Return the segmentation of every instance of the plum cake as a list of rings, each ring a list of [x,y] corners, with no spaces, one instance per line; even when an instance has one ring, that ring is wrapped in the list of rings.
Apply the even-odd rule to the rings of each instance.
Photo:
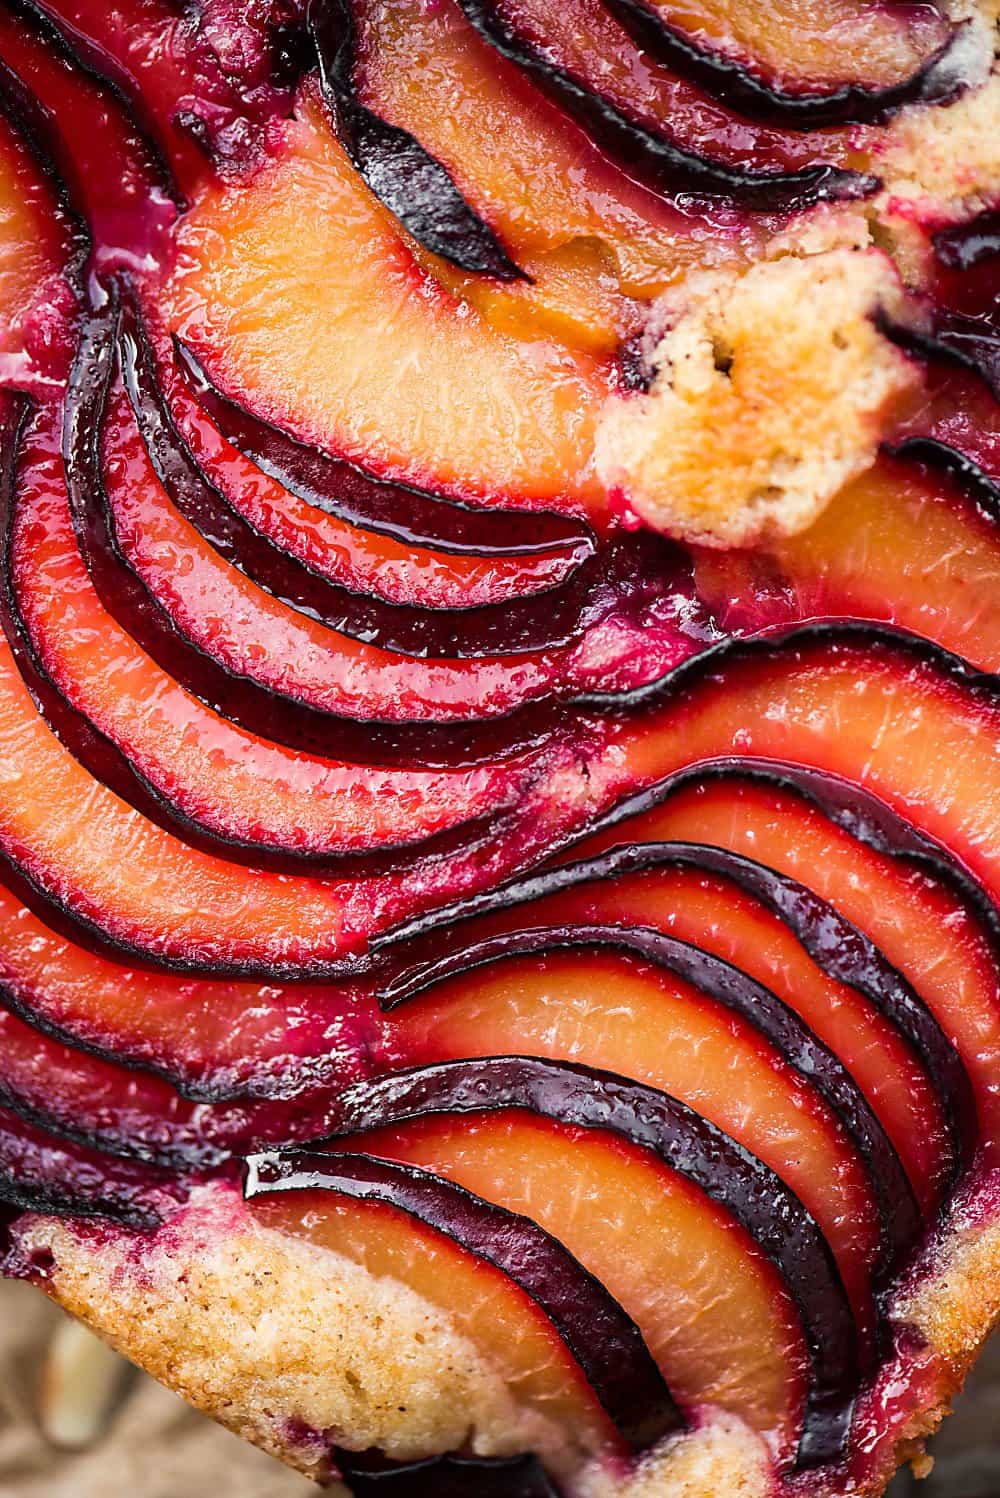
[[[900,1463],[915,1465],[1000,1311],[1000,80],[997,0],[58,0],[0,1],[0,1260],[190,1401],[322,1484],[364,1498],[876,1498]]]

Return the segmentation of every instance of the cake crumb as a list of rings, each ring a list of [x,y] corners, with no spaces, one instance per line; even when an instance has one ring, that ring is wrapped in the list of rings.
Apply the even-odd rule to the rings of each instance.
[[[887,422],[920,379],[918,367],[880,332],[874,316],[880,308],[899,316],[904,296],[892,262],[880,250],[839,248],[802,258],[793,254],[756,265],[742,275],[716,271],[691,278],[678,297],[657,309],[666,331],[650,355],[655,377],[650,393],[617,399],[606,408],[597,437],[597,468],[604,483],[623,492],[628,503],[648,524],[680,540],[716,547],[744,546],[805,530],[842,486],[873,464]]]

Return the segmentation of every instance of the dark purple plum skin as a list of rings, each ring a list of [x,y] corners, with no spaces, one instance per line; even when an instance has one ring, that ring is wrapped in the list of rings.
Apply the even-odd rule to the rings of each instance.
[[[729,199],[751,210],[789,212],[826,199],[841,200],[871,194],[877,187],[876,179],[829,165],[805,168],[801,171],[762,173],[731,167],[690,150],[630,118],[565,69],[554,63],[517,31],[516,23],[499,14],[494,0],[459,0],[463,13],[484,40],[515,65],[582,126],[597,147],[652,190],[670,197],[679,193]]]
[[[411,133],[387,121],[358,101],[353,79],[357,39],[351,0],[311,0],[307,24],[319,58],[321,88],[337,132],[354,165],[369,187],[418,243],[463,270],[508,282],[527,279],[507,253],[494,232],[466,201],[448,171]]]
[[[669,23],[642,0],[604,0],[638,45],[656,60],[695,83],[734,111],[753,121],[799,130],[882,122],[903,106],[912,103],[942,103],[952,98],[963,84],[960,71],[948,67],[948,52],[959,31],[954,27],[952,38],[910,76],[889,87],[873,88],[848,83],[832,88],[804,87],[797,91],[786,90],[745,64],[699,43]]]
[[[300,1151],[249,1157],[244,1192],[249,1201],[274,1191],[329,1190],[363,1201],[382,1202],[443,1233],[472,1254],[494,1265],[516,1284],[541,1308],[581,1367],[596,1396],[625,1441],[632,1449],[642,1449],[683,1426],[682,1418],[637,1327],[601,1283],[556,1240],[532,1220],[485,1201],[453,1183],[411,1166],[362,1155]]]
[[[799,1312],[813,1370],[797,1463],[805,1467],[836,1460],[844,1451],[858,1379],[858,1351],[855,1327],[839,1272],[826,1239],[796,1196],[759,1159],[679,1101],[651,1087],[587,1067],[521,1056],[450,1062],[400,1072],[347,1089],[336,1099],[337,1123],[330,1141],[429,1116],[524,1109],[565,1125],[614,1132],[634,1146],[649,1150],[720,1204],[759,1245],[782,1274]]]
[[[334,1455],[338,1471],[348,1482],[355,1498],[428,1498],[432,1494],[437,1498],[561,1498],[560,1491],[535,1457],[525,1456],[503,1459],[450,1455],[407,1463],[390,1461],[377,1452],[357,1453],[334,1447]]]
[[[152,355],[134,304],[126,300],[121,346],[124,380],[141,434],[157,475],[172,503],[225,560],[287,606],[334,630],[391,652],[419,658],[477,658],[545,650],[568,645],[613,604],[615,573],[635,571],[635,546],[625,548],[619,560],[614,547],[604,546],[575,570],[569,582],[519,600],[455,610],[395,604],[335,584],[271,542],[239,514],[199,466],[171,419],[158,383]]]
[[[694,844],[654,842],[622,845],[588,860],[566,864],[508,882],[499,888],[406,923],[373,939],[373,948],[389,957],[399,945],[415,948],[408,964],[380,989],[380,1001],[390,1009],[442,978],[473,963],[474,949],[463,944],[462,925],[476,917],[523,906],[529,924],[531,903],[550,894],[591,883],[669,866],[696,868],[736,884],[786,924],[819,967],[831,977],[860,991],[894,1027],[924,1067],[941,1104],[951,1138],[954,1180],[972,1161],[978,1142],[975,1097],[962,1060],[926,1003],[872,941],[828,903],[799,882],[731,851]],[[685,785],[721,777],[711,766],[680,774],[647,793],[635,798],[628,816],[637,815]],[[790,767],[784,783],[821,785],[832,777]],[[515,933],[492,940],[498,957],[515,948],[518,938]],[[763,772],[754,777],[749,770],[732,771],[734,778],[767,778]],[[605,817],[589,833],[612,824]],[[424,947],[435,955],[429,960],[420,960]],[[443,944],[449,949],[447,957],[436,957]],[[851,796],[856,788],[843,786],[843,794]]]
[[[702,949],[653,929],[595,925],[540,927],[504,934],[469,945],[456,947],[437,960],[405,970],[378,995],[383,1008],[390,1012],[444,981],[479,968],[527,955],[545,956],[558,951],[608,951],[634,958],[681,978],[755,1028],[803,1081],[826,1102],[854,1142],[870,1180],[879,1210],[881,1248],[876,1283],[885,1285],[914,1252],[924,1230],[916,1200],[900,1160],[880,1121],[842,1062],[779,997],[738,968]],[[700,864],[694,856],[690,861],[695,867],[711,867],[711,863]]]
[[[296,496],[323,512],[353,525],[392,537],[403,544],[426,547],[448,553],[498,557],[529,556],[557,549],[579,566],[596,549],[596,537],[584,521],[546,511],[499,510],[463,503],[449,497],[375,477],[346,460],[328,454],[269,423],[215,385],[193,352],[181,340],[174,340],[179,365],[202,406],[228,442]]]
[[[178,1189],[171,1174],[151,1164],[117,1158],[83,1144],[54,1136],[19,1115],[0,1106],[0,1203],[17,1212],[35,1212],[71,1218],[105,1217],[136,1228],[155,1228],[167,1197]]]

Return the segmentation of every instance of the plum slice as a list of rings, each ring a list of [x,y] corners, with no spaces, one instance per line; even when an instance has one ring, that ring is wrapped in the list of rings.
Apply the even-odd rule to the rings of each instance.
[[[443,1304],[459,1326],[501,1366],[517,1398],[538,1403],[552,1415],[560,1413],[614,1444],[640,1447],[677,1428],[681,1418],[636,1326],[600,1282],[560,1242],[527,1216],[517,1215],[446,1180],[406,1165],[365,1155],[302,1153],[250,1157],[244,1193],[262,1219],[362,1261],[373,1272],[400,1279],[436,1304]]]
[[[775,996],[726,963],[659,933],[598,927],[533,930],[474,944],[444,960],[427,975],[430,996],[394,1015],[385,1040],[393,1065],[519,1052],[596,1066],[636,1078],[681,1100],[766,1162],[796,1194],[820,1225],[836,1256],[866,1348],[872,1347],[872,1269],[884,1281],[911,1253],[921,1231],[916,1203],[895,1152],[859,1090],[837,1060]]]
[[[252,167],[262,154],[268,121],[289,108],[298,70],[283,66],[277,8],[207,4],[191,15],[168,0],[118,0],[111,11],[101,0],[17,0],[17,9],[35,21],[78,66],[107,80],[124,100],[125,109],[162,152],[180,189],[188,195],[205,176],[209,159],[217,171],[234,175]]]
[[[740,120],[685,77],[644,55],[612,12],[596,0],[466,0],[459,0],[463,11],[482,37],[512,62],[585,128],[592,140],[630,175],[659,191],[672,195],[692,192],[732,197],[751,209],[792,210],[827,197],[850,197],[873,190],[873,180],[833,163],[846,154],[844,141],[819,133],[807,137]]]
[[[68,510],[58,439],[49,414],[41,410],[30,429],[23,453],[14,515],[6,515],[2,560],[8,592],[0,610],[20,671],[47,721],[90,772],[148,817],[188,843],[234,861],[290,872],[376,873],[387,864],[398,867],[416,855],[431,858],[479,839],[521,792],[531,772],[531,758],[492,768],[435,772],[376,770],[363,774],[357,766],[306,759],[244,733],[189,696],[149,660],[99,604],[78,552]]]
[[[6,99],[0,102],[0,225],[0,370],[6,383],[41,390],[64,377],[71,345],[66,324],[83,251],[82,236],[64,196],[41,169],[37,152],[29,149],[16,101]]]
[[[403,607],[349,591],[317,574],[252,527],[204,473],[174,427],[157,384],[152,355],[134,306],[126,299],[124,327],[120,345],[125,383],[134,415],[157,476],[173,506],[225,560],[282,603],[332,629],[387,651],[419,657],[460,658],[507,655],[557,648],[580,636],[593,614],[600,589],[596,557],[576,569],[568,586],[522,601],[511,599],[478,609],[465,608],[454,612]]]
[[[200,1103],[296,1098],[304,1086],[335,1091],[359,1077],[360,1059],[371,1052],[379,1035],[373,1003],[355,985],[282,987],[275,984],[188,978],[125,966],[71,942],[44,924],[9,892],[0,887],[0,980],[3,984],[3,1003],[43,1032],[97,1058],[162,1077],[185,1097]]]
[[[30,108],[32,134],[44,130],[43,146],[68,189],[70,201],[92,236],[94,264],[104,268],[163,253],[166,232],[177,217],[177,191],[156,144],[145,133],[108,77],[82,62],[43,10],[28,1],[0,10],[0,67],[16,109]]]
[[[942,56],[955,29],[935,6],[911,7],[878,3],[860,7],[837,0],[807,10],[789,3],[761,8],[741,0],[605,0],[639,46],[652,57],[701,85],[712,95],[749,118],[800,128],[880,120],[904,103],[948,98],[961,86],[961,73],[944,65]]]
[[[157,360],[157,378],[167,402],[170,418],[200,468],[251,526],[312,570],[353,592],[432,609],[477,608],[558,588],[593,554],[594,540],[587,527],[560,516],[556,528],[545,513],[531,514],[526,527],[516,512],[497,515],[382,484],[355,468],[302,445],[220,394],[186,350],[176,360],[165,351]]]
[[[317,47],[323,91],[339,136],[361,176],[376,195],[421,245],[464,270],[484,274],[505,281],[522,279],[524,274],[508,255],[492,229],[465,200],[445,167],[412,134],[386,121],[358,100],[353,81],[357,36],[350,0],[326,0],[309,5],[309,28]]]
[[[688,563],[680,550],[654,538],[624,543],[604,553],[605,575],[581,576],[580,629],[546,647],[476,659],[413,659],[328,629],[271,596],[225,562],[214,546],[168,505],[123,397],[112,390],[101,454],[93,437],[105,400],[102,345],[88,340],[81,353],[68,428],[67,473],[74,520],[83,553],[103,604],[156,660],[188,689],[245,728],[304,751],[432,766],[495,751],[507,741],[528,742],[553,719],[553,702],[598,681],[632,685],[695,650],[705,635],[692,598]]]
[[[775,610],[794,617],[864,617],[884,619],[917,632],[988,671],[1000,668],[1000,622],[994,580],[1000,556],[1000,507],[989,511],[981,486],[952,477],[941,468],[883,458],[873,471],[843,489],[812,527],[760,553],[719,552],[698,554],[695,569],[697,589],[723,629],[745,632],[761,626]]]
[[[517,67],[486,44],[453,0],[444,0],[431,11],[414,0],[385,5],[381,0],[354,0],[353,8],[361,42],[353,76],[359,98],[371,109],[416,136],[443,161],[466,195],[497,228],[533,281],[499,285],[474,277],[445,277],[464,299],[482,310],[489,321],[522,331],[545,330],[576,347],[609,348],[623,340],[635,309],[632,298],[648,299],[665,289],[682,269],[697,262],[702,229],[710,228],[718,254],[739,260],[753,225],[729,228],[703,208],[673,206],[614,168],[589,141],[584,131],[527,81]],[[497,153],[494,142],[517,134],[518,152]],[[440,88],[446,79],[450,109],[440,109]]]
[[[575,851],[588,852],[634,840],[695,839],[760,859],[818,893],[873,940],[910,983],[936,1017],[973,1084],[982,1159],[995,1159],[1000,1129],[996,1081],[1000,1039],[1000,935],[991,899],[930,838],[915,832],[909,820],[856,785],[789,765],[736,760],[681,774],[619,805]],[[846,982],[859,981],[850,950],[835,941],[826,945],[826,961],[837,963]]]
[[[422,1498],[430,1489],[440,1498],[559,1498],[559,1494],[535,1456],[496,1458],[447,1456],[412,1462],[390,1461],[377,1452],[355,1453],[338,1448],[335,1452],[338,1472],[349,1481],[354,1498],[375,1498],[388,1492],[390,1498]]]
[[[175,268],[161,295],[165,324],[186,342],[218,388],[264,419],[381,477],[407,482],[461,500],[581,511],[588,503],[601,508],[600,492],[586,465],[596,418],[614,377],[609,364],[538,341],[530,345],[496,332],[419,268],[391,219],[357,177],[306,88],[296,119],[285,125],[270,162],[239,190],[208,186],[177,229]],[[420,381],[403,376],[409,360],[419,358]]]
[[[175,352],[185,381],[171,386],[171,415],[186,384],[219,429],[220,437],[281,484],[288,493],[325,514],[404,544],[407,548],[436,546],[445,552],[500,564],[507,558],[516,558],[523,568],[535,561],[549,564],[578,565],[593,551],[593,535],[586,523],[571,516],[537,509],[526,512],[469,504],[410,486],[392,483],[291,435],[218,389],[187,345],[175,338]],[[190,423],[177,423],[190,443]]]
[[[744,1348],[736,1334],[729,1291],[699,1289],[700,1311],[690,1319],[682,1310],[691,1292],[691,1272],[704,1273],[697,1227],[684,1234],[655,1222],[652,1248],[640,1255],[636,1246],[650,1241],[647,1214],[671,1203],[674,1181],[694,1188],[749,1235],[778,1271],[796,1305],[809,1355],[811,1377],[798,1455],[803,1464],[832,1459],[840,1449],[849,1423],[850,1379],[856,1367],[856,1335],[844,1290],[827,1242],[799,1201],[761,1161],[677,1100],[648,1086],[583,1066],[512,1056],[482,1060],[465,1060],[414,1069],[349,1089],[337,1100],[338,1124],[333,1138],[357,1140],[394,1155],[398,1150],[384,1131],[418,1120],[413,1139],[430,1138],[432,1155],[438,1154],[436,1132],[444,1118],[443,1150],[454,1140],[467,1161],[458,1179],[518,1211],[522,1202],[588,1265],[635,1316],[682,1407],[703,1399],[717,1402],[705,1384],[718,1375],[720,1355],[732,1381],[723,1407],[743,1406],[751,1423],[759,1423],[760,1407],[739,1368]],[[589,1157],[616,1163],[615,1175],[645,1153],[661,1183],[646,1190],[612,1188],[604,1167],[602,1192],[584,1182]],[[563,1146],[540,1179],[531,1179],[541,1146],[519,1138],[522,1115],[544,1142],[569,1131],[571,1167]],[[639,1307],[651,1288],[646,1272],[657,1285],[654,1304],[669,1308],[667,1341]],[[722,1310],[730,1331],[721,1348],[712,1348],[710,1324]],[[621,1212],[597,1221],[588,1203],[596,1199],[617,1201]],[[683,1329],[691,1331],[705,1362],[689,1361],[693,1347]],[[446,1154],[425,1167],[450,1173]],[[510,1109],[516,1116],[512,1131],[500,1115]],[[750,1363],[759,1373],[761,1340]],[[687,1271],[669,1260],[679,1249]],[[784,1400],[788,1394],[786,1367],[780,1378]],[[512,1177],[505,1161],[517,1158]],[[587,1228],[581,1238],[580,1212]]]
[[[110,1218],[136,1228],[154,1228],[175,1187],[169,1175],[151,1164],[114,1159],[87,1146],[53,1136],[40,1127],[0,1106],[0,1251],[3,1246],[3,1207],[19,1212],[34,1211],[62,1216]]]
[[[391,976],[380,981],[380,1002],[393,1010],[419,994],[421,1003],[396,1015],[390,1039],[398,1033],[405,1053],[414,1037],[421,1045],[460,1044],[475,1016],[485,1038],[492,1026],[506,1024],[507,1006],[497,995],[497,1016],[486,1018],[492,983],[475,981],[428,993],[428,989],[504,933],[594,923],[621,927],[626,947],[628,927],[654,928],[734,965],[778,996],[847,1067],[888,1131],[926,1215],[930,1215],[960,1163],[967,1162],[976,1145],[975,1109],[959,1059],[924,1004],[872,946],[837,911],[795,882],[722,849],[675,843],[650,843],[627,847],[526,878],[424,918],[375,941],[391,964]]]

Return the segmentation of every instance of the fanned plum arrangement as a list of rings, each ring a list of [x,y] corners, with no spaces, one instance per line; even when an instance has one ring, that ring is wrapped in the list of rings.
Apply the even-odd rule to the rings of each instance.
[[[1000,184],[995,5],[885,0],[282,0],[0,0],[0,1257],[190,1398],[316,1479],[386,1498],[873,1498],[937,1423],[1000,1307]]]

